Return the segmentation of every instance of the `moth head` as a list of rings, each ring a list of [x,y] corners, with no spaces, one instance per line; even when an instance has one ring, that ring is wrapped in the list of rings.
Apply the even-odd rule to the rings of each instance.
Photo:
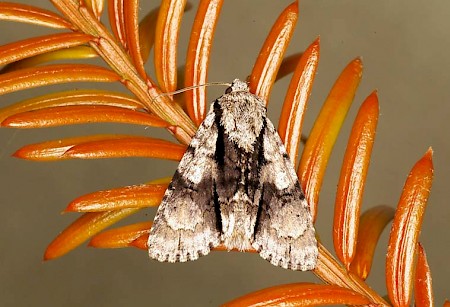
[[[226,89],[225,94],[229,94],[233,92],[245,91],[249,91],[249,88],[247,83],[238,79],[234,79],[230,86]]]

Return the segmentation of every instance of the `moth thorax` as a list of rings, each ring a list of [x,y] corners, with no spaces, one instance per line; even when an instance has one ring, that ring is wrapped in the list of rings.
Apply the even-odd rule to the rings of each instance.
[[[223,115],[221,119],[221,123],[229,139],[233,141],[236,145],[247,152],[253,151],[253,147],[264,125],[263,117],[265,116],[266,111],[263,102],[257,97],[247,92],[237,92],[226,95],[227,97],[220,101],[220,103]]]

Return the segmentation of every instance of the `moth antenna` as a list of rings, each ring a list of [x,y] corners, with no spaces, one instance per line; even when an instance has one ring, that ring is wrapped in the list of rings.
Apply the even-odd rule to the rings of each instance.
[[[171,96],[188,91],[194,89],[205,86],[221,85],[224,86],[231,86],[232,84],[228,82],[208,82],[208,83],[190,86],[189,87],[185,87],[181,89],[174,91],[170,92],[162,93],[155,97],[154,100],[157,100],[159,97],[164,96]]]

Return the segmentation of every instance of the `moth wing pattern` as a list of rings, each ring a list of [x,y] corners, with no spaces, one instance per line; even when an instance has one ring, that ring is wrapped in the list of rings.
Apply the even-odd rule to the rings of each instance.
[[[201,255],[207,255],[212,248],[223,243],[228,250],[235,249],[244,250],[251,246],[257,250],[261,257],[269,261],[274,265],[293,270],[312,270],[317,266],[318,248],[311,214],[292,163],[278,134],[266,114],[265,103],[261,98],[250,93],[246,83],[236,79],[220,98],[216,99],[206,118],[197,131],[181,161],[157,211],[149,236],[148,245],[150,257],[159,261],[180,262],[195,260]]]
[[[318,250],[313,223],[308,204],[299,183],[292,163],[279,136],[270,120],[266,119],[266,124],[263,137],[263,162],[261,166],[261,183],[262,193],[258,217],[252,246],[258,251],[261,257],[269,261],[274,265],[288,269],[305,271],[314,269],[317,262]]]
[[[215,211],[213,185],[213,175],[216,170],[216,165],[214,157],[218,130],[213,111],[210,112],[201,125],[181,160],[173,178],[164,196],[156,214],[149,236],[148,243],[149,257],[159,261],[178,262],[184,262],[190,260],[196,260],[199,256],[208,254],[212,248],[220,244],[220,232],[217,225],[218,216]]]

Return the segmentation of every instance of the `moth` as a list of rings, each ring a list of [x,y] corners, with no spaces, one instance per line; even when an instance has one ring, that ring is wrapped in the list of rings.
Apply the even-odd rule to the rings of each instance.
[[[313,270],[317,264],[318,250],[311,213],[290,159],[280,138],[271,122],[267,117],[264,100],[250,93],[246,83],[236,79],[220,98],[214,101],[209,112],[193,138],[178,167],[157,211],[149,236],[148,245],[149,257],[159,261],[180,262],[197,259],[202,255],[206,255],[215,247],[222,243],[228,249],[246,250],[252,247],[258,251],[261,257],[280,267],[293,270]]]

